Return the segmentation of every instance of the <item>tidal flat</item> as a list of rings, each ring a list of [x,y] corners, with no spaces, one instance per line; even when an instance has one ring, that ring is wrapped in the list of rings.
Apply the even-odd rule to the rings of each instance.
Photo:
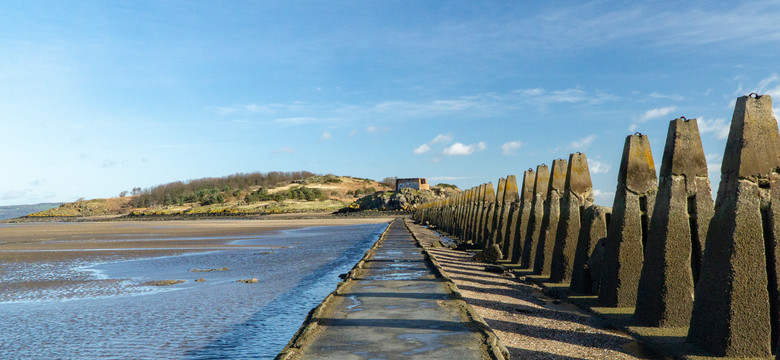
[[[339,274],[347,272],[363,255],[386,227],[388,219],[319,219],[315,220],[225,220],[0,224],[0,315],[5,325],[0,337],[0,358],[273,358],[300,326],[309,310],[335,289]],[[258,278],[258,283],[244,283],[237,280]]]

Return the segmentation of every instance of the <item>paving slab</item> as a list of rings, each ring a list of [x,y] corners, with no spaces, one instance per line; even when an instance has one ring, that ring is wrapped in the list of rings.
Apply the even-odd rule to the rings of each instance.
[[[480,318],[475,319],[467,304],[461,299],[454,284],[442,277],[401,219],[392,223],[376,245],[338,288],[315,310],[296,336],[277,358],[286,359],[408,359],[503,359],[500,353],[496,354],[491,348],[484,323]]]

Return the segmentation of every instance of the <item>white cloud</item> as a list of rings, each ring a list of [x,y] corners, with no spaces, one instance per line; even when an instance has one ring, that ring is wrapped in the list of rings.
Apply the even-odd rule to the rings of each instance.
[[[292,154],[296,152],[296,149],[287,147],[283,147],[283,148],[278,149],[273,153],[285,153]]]
[[[608,173],[611,168],[609,164],[595,160],[588,160],[588,163],[590,172],[595,174],[602,173]]]
[[[611,206],[614,201],[615,192],[611,192],[603,191],[599,189],[594,189],[593,192],[594,198],[594,202],[603,206]]]
[[[639,122],[645,122],[652,119],[667,115],[673,111],[676,110],[676,106],[666,106],[668,107],[657,108],[649,110],[639,119]]]
[[[479,142],[477,145],[477,151],[482,151],[486,150],[487,146],[488,145],[484,142]]]
[[[327,131],[323,131],[319,139],[320,141],[324,141],[332,138],[332,135]]]
[[[595,141],[597,137],[597,136],[593,134],[583,138],[570,142],[569,146],[575,149],[582,149],[582,150],[586,149]]]
[[[353,137],[357,135],[358,134],[358,130],[356,129],[354,130],[352,130],[348,135],[349,137]]]
[[[647,122],[649,120],[661,117],[667,115],[673,111],[676,110],[676,106],[669,106],[665,107],[657,108],[646,111],[638,120],[633,122],[629,128],[629,131],[635,131],[640,123]]]
[[[584,103],[589,105],[598,104],[604,102],[618,99],[618,97],[613,95],[607,94],[596,89],[592,94],[579,88],[570,88],[562,90],[558,90],[548,91],[542,88],[534,88],[532,89],[523,89],[515,90],[512,94],[521,96],[521,99],[516,99],[515,102],[523,101],[525,102],[544,105],[559,103]]]
[[[465,145],[459,142],[457,142],[446,148],[442,152],[442,154],[447,155],[470,155],[476,151],[476,145]]]
[[[700,117],[697,121],[699,127],[700,133],[712,133],[718,139],[722,140],[727,139],[730,129],[730,123],[726,122],[725,118],[720,118],[709,120]]]
[[[678,95],[674,94],[670,95],[662,94],[655,92],[652,93],[648,95],[652,98],[659,99],[667,99],[677,101],[681,101],[685,100],[685,97]]]
[[[377,128],[374,126],[368,126],[366,129],[367,132],[369,133],[373,133],[377,131]]]
[[[274,123],[284,124],[291,125],[298,125],[315,123],[326,122],[327,120],[311,117],[288,117],[286,118],[278,118],[273,120]]]
[[[431,150],[431,149],[427,144],[423,144],[418,147],[414,149],[414,153],[417,154],[422,154],[427,152]]]
[[[502,150],[503,155],[513,155],[515,154],[515,150],[520,148],[522,146],[522,142],[515,140],[517,141],[512,141],[505,143],[501,146]]]
[[[450,134],[438,134],[438,135],[428,143],[432,145],[439,143],[450,143],[452,140],[452,135]]]

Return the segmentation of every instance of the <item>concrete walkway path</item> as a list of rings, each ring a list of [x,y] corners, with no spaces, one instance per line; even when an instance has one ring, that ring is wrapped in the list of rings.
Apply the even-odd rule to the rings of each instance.
[[[496,344],[496,338],[478,315],[462,300],[453,283],[442,277],[401,219],[393,221],[376,245],[350,274],[346,281],[314,311],[296,336],[277,358],[288,359],[398,359],[402,358],[437,359],[503,359],[502,346]]]

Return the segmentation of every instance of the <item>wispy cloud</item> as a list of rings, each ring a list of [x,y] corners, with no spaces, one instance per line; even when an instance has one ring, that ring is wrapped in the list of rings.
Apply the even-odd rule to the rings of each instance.
[[[546,89],[541,88],[521,89],[505,93],[490,92],[464,95],[455,97],[416,101],[404,100],[392,100],[380,101],[372,104],[312,103],[303,102],[256,104],[216,107],[209,108],[210,111],[243,123],[251,122],[268,123],[283,126],[297,126],[311,124],[334,124],[341,125],[362,122],[369,118],[379,122],[385,121],[412,120],[446,117],[453,119],[480,119],[509,114],[528,106],[538,106],[545,107],[555,104],[567,104],[589,106],[618,99],[618,97],[595,90],[578,88]],[[368,133],[385,130],[379,125],[372,125],[365,128]],[[451,134],[442,134],[441,144],[452,140]]]
[[[292,154],[296,152],[296,149],[288,147],[283,147],[274,151],[274,153],[283,153]]]
[[[310,117],[289,117],[285,118],[277,118],[273,120],[274,123],[290,125],[299,125],[316,123],[320,123],[329,122],[329,120],[320,118]]]
[[[726,122],[725,118],[719,118],[710,120],[702,118],[698,118],[697,121],[700,133],[711,133],[718,139],[722,140],[727,139],[730,129],[730,123]]]
[[[578,150],[582,150],[586,149],[596,140],[597,136],[593,134],[580,139],[575,140],[569,143],[570,147],[575,149]]]
[[[514,141],[507,142],[503,144],[502,144],[501,148],[504,155],[513,155],[515,154],[515,150],[519,149],[522,145],[521,141],[516,140]]]
[[[423,144],[416,148],[415,148],[413,152],[416,154],[423,154],[430,151],[431,149],[429,145],[427,144]]]
[[[481,151],[485,150],[487,146],[484,142],[480,142],[476,144],[466,145],[460,142],[456,142],[442,151],[442,154],[451,156],[462,155],[470,155],[477,151]]]
[[[449,143],[453,140],[452,135],[448,133],[449,134],[439,134],[433,139],[428,143],[431,144],[435,144],[442,143],[444,144]]]
[[[605,191],[598,189],[593,190],[594,197],[594,201],[598,204],[605,206],[611,206],[614,201],[615,192],[611,192]]]
[[[677,101],[681,101],[685,100],[685,97],[683,96],[672,94],[669,95],[657,93],[658,92],[654,92],[650,94],[649,93],[649,97],[656,99],[665,99]]]
[[[320,136],[319,140],[322,141],[328,140],[332,138],[332,137],[331,133],[327,131],[323,131],[321,135]]]
[[[636,130],[639,124],[647,122],[649,120],[665,116],[676,110],[676,106],[665,106],[667,107],[655,108],[647,111],[635,121],[632,124],[629,128],[629,131],[633,131]]]
[[[591,159],[592,160],[588,160],[589,170],[590,172],[595,174],[602,173],[608,173],[612,167],[608,164],[597,160]]]
[[[668,114],[675,110],[676,110],[676,106],[666,106],[668,107],[657,108],[649,110],[643,114],[639,121],[641,122],[645,122],[651,119],[657,118]]]
[[[579,88],[570,88],[562,90],[553,90],[549,91],[542,88],[534,88],[530,89],[520,89],[516,90],[511,93],[520,97],[514,101],[518,102],[521,101],[534,104],[545,105],[560,103],[583,103],[589,105],[594,105],[609,101],[618,100],[617,96],[604,93],[597,90],[589,92]]]

